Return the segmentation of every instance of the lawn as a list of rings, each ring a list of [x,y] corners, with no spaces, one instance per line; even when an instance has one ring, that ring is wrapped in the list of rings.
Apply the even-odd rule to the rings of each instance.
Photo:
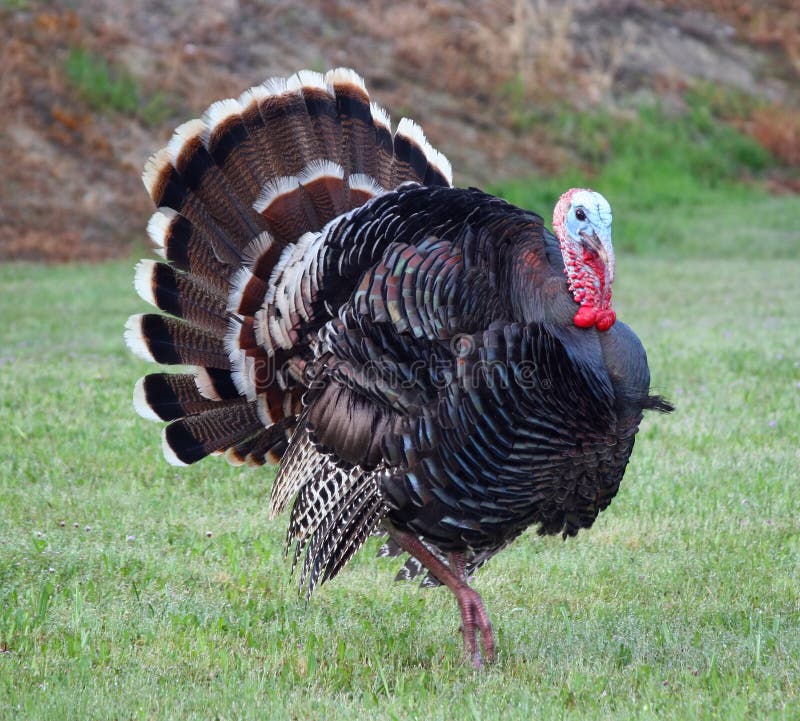
[[[591,530],[565,542],[528,533],[480,572],[475,580],[495,624],[499,649],[498,663],[480,673],[463,663],[456,605],[447,591],[391,582],[399,563],[375,558],[376,538],[335,581],[320,588],[306,607],[281,553],[286,519],[268,520],[271,470],[232,469],[216,458],[186,469],[170,468],[161,456],[158,425],[138,418],[131,409],[132,383],[149,368],[126,351],[121,333],[127,314],[145,310],[132,289],[132,263],[53,267],[10,265],[0,267],[0,673],[0,719],[710,719],[800,719],[800,355],[800,242],[796,235],[797,200],[779,197],[768,204],[720,202],[694,214],[677,210],[674,222],[703,258],[693,257],[685,242],[667,259],[645,245],[640,256],[618,252],[616,312],[636,329],[648,349],[654,386],[677,404],[675,414],[646,419],[619,496]],[[714,254],[725,237],[736,238],[733,252]]]

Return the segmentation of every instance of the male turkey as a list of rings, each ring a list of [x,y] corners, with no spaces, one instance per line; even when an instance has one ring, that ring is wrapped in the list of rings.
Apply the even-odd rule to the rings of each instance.
[[[142,298],[165,312],[132,316],[126,325],[125,340],[137,356],[156,363],[194,366],[190,372],[148,374],[135,384],[134,406],[144,418],[167,421],[162,444],[167,461],[181,466],[218,453],[234,464],[280,463],[270,502],[273,515],[292,505],[287,540],[301,566],[300,582],[309,596],[317,583],[333,578],[372,532],[388,533],[384,554],[410,553],[401,578],[427,570],[429,582],[446,584],[458,599],[467,654],[477,666],[481,660],[478,630],[487,659],[494,657],[493,631],[479,595],[467,585],[472,572],[534,523],[542,533],[570,536],[591,525],[617,492],[644,409],[672,410],[668,403],[649,393],[649,370],[641,341],[610,309],[614,268],[610,206],[600,194],[584,189],[567,190],[555,207],[552,236],[540,217],[475,189],[453,188],[449,161],[429,145],[419,126],[404,117],[393,134],[387,112],[370,101],[362,79],[351,70],[335,69],[324,76],[308,71],[270,80],[237,98],[213,103],[202,118],[179,126],[168,145],[149,159],[142,178],[157,208],[148,225],[149,235],[166,262],[140,261],[134,283]]]

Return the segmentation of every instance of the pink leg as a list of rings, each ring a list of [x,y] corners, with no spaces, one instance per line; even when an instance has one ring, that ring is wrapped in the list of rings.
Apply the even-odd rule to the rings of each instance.
[[[482,658],[477,639],[477,630],[480,630],[483,647],[488,663],[494,660],[495,644],[491,624],[479,594],[468,585],[465,572],[465,561],[462,554],[450,553],[450,568],[430,552],[419,539],[411,534],[393,528],[387,524],[387,531],[400,547],[414,557],[438,580],[449,588],[456,597],[461,615],[466,654],[476,668],[482,667]]]

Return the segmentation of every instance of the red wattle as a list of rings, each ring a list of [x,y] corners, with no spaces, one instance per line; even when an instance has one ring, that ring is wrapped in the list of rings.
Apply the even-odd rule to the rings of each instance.
[[[592,306],[584,305],[579,308],[574,317],[573,321],[576,326],[583,328],[589,328],[596,324],[597,316],[597,312]]]
[[[573,322],[577,327],[584,328],[596,327],[600,331],[607,331],[612,327],[616,320],[616,313],[611,309],[606,309],[598,311],[590,305],[583,305],[578,310],[573,318]]]
[[[604,310],[601,310],[597,315],[596,327],[600,331],[607,331],[612,327],[616,320],[616,313],[611,309]]]

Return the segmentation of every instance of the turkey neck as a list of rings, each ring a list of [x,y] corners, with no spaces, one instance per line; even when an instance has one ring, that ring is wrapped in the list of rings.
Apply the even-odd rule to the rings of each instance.
[[[546,234],[542,243],[542,238],[530,237],[515,245],[511,252],[507,268],[512,318],[527,323],[549,323],[559,326],[570,326],[577,307],[568,289],[560,253],[554,254],[547,246],[551,241]],[[556,243],[557,249],[557,241],[552,237],[552,243]]]

